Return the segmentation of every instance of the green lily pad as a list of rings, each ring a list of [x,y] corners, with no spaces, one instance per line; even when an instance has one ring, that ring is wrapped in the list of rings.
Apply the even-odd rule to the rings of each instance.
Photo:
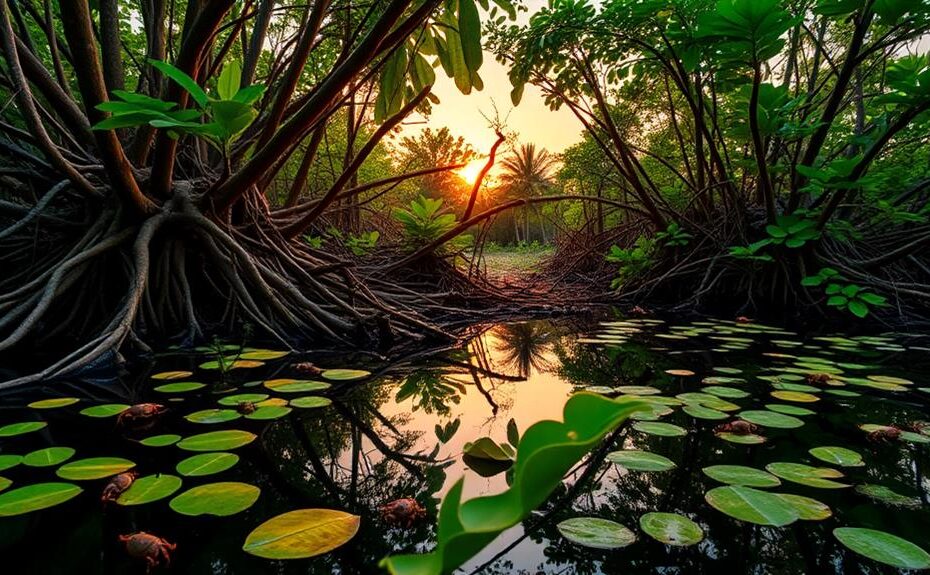
[[[282,406],[273,406],[261,406],[253,412],[244,416],[248,419],[255,420],[271,420],[280,418],[286,416],[292,411],[292,407]]]
[[[360,517],[342,511],[325,509],[301,509],[282,514],[268,520],[257,527],[249,534],[242,549],[249,554],[268,559],[280,560],[285,559],[301,559],[324,554],[343,545],[354,537],[358,530],[360,523]]]
[[[731,432],[719,432],[714,435],[731,443],[745,445],[756,445],[764,443],[768,440],[764,437],[756,434],[739,434]]]
[[[195,455],[187,458],[178,463],[176,467],[177,472],[184,476],[194,477],[212,475],[229,469],[237,464],[239,460],[239,456],[233,453],[223,452],[209,452]]]
[[[641,516],[639,521],[641,529],[646,533],[658,541],[669,545],[680,546],[689,546],[700,542],[704,537],[703,531],[699,525],[685,516],[673,513],[650,512]]]
[[[336,381],[353,381],[363,379],[371,375],[368,371],[356,369],[329,369],[322,372],[322,377],[329,380]]]
[[[747,397],[751,394],[743,390],[725,386],[718,386],[714,385],[703,388],[703,392],[714,395],[718,397],[734,399],[739,399]]]
[[[672,424],[660,422],[638,421],[631,426],[638,431],[653,435],[669,437],[679,436],[683,436],[687,434],[687,430],[679,426]]]
[[[713,372],[721,373],[729,375],[734,375],[742,373],[743,370],[739,368],[719,366],[713,368]]]
[[[892,506],[913,509],[919,508],[922,505],[920,499],[903,495],[886,486],[871,484],[860,484],[855,487],[855,491],[861,494],[881,502]]]
[[[181,440],[182,436],[175,434],[163,434],[161,435],[151,436],[141,440],[140,444],[150,447],[163,447],[173,445]]]
[[[823,446],[810,449],[809,453],[816,458],[830,464],[846,467],[854,467],[863,466],[864,462],[860,454],[847,448],[831,446]]]
[[[723,412],[696,404],[687,404],[682,409],[683,412],[695,418],[709,420],[719,420],[726,419],[730,416]]]
[[[69,480],[94,480],[113,476],[128,470],[135,466],[133,462],[124,458],[112,457],[96,457],[72,461],[58,468],[56,476]]]
[[[256,360],[247,360],[231,358],[222,361],[216,360],[201,363],[198,367],[204,370],[225,370],[227,371],[237,369],[249,369],[261,367],[265,365],[264,362]]]
[[[249,432],[238,430],[223,430],[200,434],[188,437],[180,441],[177,445],[181,449],[189,451],[222,451],[234,449],[248,444],[255,440],[257,436]]]
[[[829,389],[824,392],[834,396],[848,398],[854,398],[862,396],[860,393],[852,391],[839,389]]]
[[[619,386],[613,389],[618,392],[630,395],[637,395],[642,396],[657,395],[662,393],[661,390],[654,387],[648,386],[626,385],[628,386]]]
[[[702,384],[709,385],[737,385],[746,383],[746,379],[737,377],[715,376],[709,376],[702,379]]]
[[[323,382],[308,380],[284,379],[276,379],[263,382],[265,387],[274,391],[284,393],[295,393],[299,392],[304,393],[324,390],[330,388],[331,384]]]
[[[795,509],[777,494],[743,486],[725,486],[712,489],[705,494],[705,500],[715,509],[739,520],[760,525],[779,527],[793,523],[799,519],[799,515]]]
[[[666,471],[674,468],[677,465],[672,461],[664,456],[646,451],[638,450],[622,450],[620,451],[613,451],[606,456],[607,460],[617,464],[631,471]]]
[[[171,499],[169,506],[175,511],[184,515],[193,516],[209,515],[216,516],[230,516],[245,510],[252,506],[258,498],[261,492],[259,488],[249,484],[237,482],[220,482],[196,486]]]
[[[776,404],[766,404],[765,408],[774,412],[794,416],[807,416],[816,414],[816,412],[809,409],[794,405]]]
[[[812,498],[791,494],[778,494],[778,496],[793,508],[801,520],[810,521],[820,521],[828,518],[832,516],[832,510],[825,504]]]
[[[821,392],[820,388],[811,385],[792,383],[776,383],[772,386],[777,390],[784,392],[791,393],[812,394]]]
[[[316,408],[325,407],[331,405],[333,401],[328,398],[316,396],[307,396],[290,400],[289,405],[290,405],[296,408]]]
[[[625,547],[635,542],[636,538],[635,534],[623,525],[607,519],[592,517],[577,517],[560,522],[556,526],[562,536],[573,543],[587,547],[599,549],[613,549]]]
[[[50,409],[59,408],[72,405],[77,403],[80,401],[78,398],[68,397],[56,398],[35,401],[27,405],[28,407],[36,409]]]
[[[187,420],[194,423],[207,424],[221,423],[235,420],[240,418],[241,414],[232,409],[206,409],[189,414],[184,417]]]
[[[919,570],[930,568],[930,554],[916,545],[906,540],[886,532],[865,528],[841,527],[833,530],[834,536],[845,546],[854,552],[873,560],[899,568]]]
[[[765,471],[751,467],[736,465],[715,465],[703,468],[703,473],[709,477],[718,481],[726,484],[761,488],[776,487],[780,485],[781,481],[773,475]]]
[[[24,456],[22,461],[24,465],[32,467],[46,467],[58,465],[70,459],[76,452],[74,448],[58,446],[45,448],[34,451]]]
[[[86,416],[98,418],[105,418],[115,416],[130,408],[130,405],[120,404],[103,404],[86,408],[80,411],[81,414]]]
[[[126,506],[142,505],[163,499],[175,493],[182,486],[182,479],[176,476],[165,474],[158,474],[137,478],[130,487],[119,496],[116,502],[121,505]]]
[[[262,349],[252,350],[246,351],[239,355],[239,359],[244,360],[251,360],[268,361],[278,359],[286,356],[291,353],[287,351],[277,351]]]
[[[0,471],[4,471],[8,469],[12,468],[18,465],[22,462],[23,458],[21,455],[13,454],[5,454],[0,456]]]
[[[263,401],[269,398],[269,394],[257,393],[243,393],[223,397],[217,402],[221,405],[231,407],[237,406],[241,403],[255,403]]]
[[[197,390],[206,387],[207,384],[195,382],[179,382],[175,383],[165,384],[154,388],[154,392],[167,393],[183,393]]]
[[[10,424],[0,427],[0,437],[9,437],[21,435],[43,429],[47,426],[47,422],[37,421],[32,421],[30,422],[25,422]]]
[[[766,470],[782,479],[811,487],[829,489],[838,489],[850,486],[832,480],[843,476],[843,474],[836,470],[828,468],[817,468],[802,464],[786,462],[775,462],[767,465]]]
[[[802,403],[811,403],[819,401],[819,397],[810,393],[793,391],[774,391],[769,394],[775,398],[781,400]]]
[[[78,486],[70,483],[50,482],[25,486],[0,494],[0,517],[5,517],[19,515],[48,508],[66,502],[84,491]]]
[[[191,376],[193,372],[187,371],[178,370],[176,371],[169,371],[157,373],[151,376],[151,379],[160,380],[173,380],[185,378]]]
[[[740,412],[739,416],[746,421],[765,427],[784,429],[791,429],[800,427],[804,425],[804,421],[792,416],[765,410],[747,410]]]

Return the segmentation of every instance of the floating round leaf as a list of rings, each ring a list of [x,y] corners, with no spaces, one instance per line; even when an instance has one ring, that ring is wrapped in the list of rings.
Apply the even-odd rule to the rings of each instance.
[[[670,437],[677,436],[683,436],[687,434],[687,430],[679,426],[673,424],[658,422],[641,421],[632,425],[633,429],[653,435]]]
[[[303,393],[324,390],[330,388],[332,384],[321,382],[308,380],[286,379],[276,379],[263,382],[265,387],[274,391],[285,393],[292,393],[301,392]]]
[[[831,480],[843,477],[842,472],[828,468],[817,468],[802,464],[786,462],[776,462],[766,465],[766,470],[775,475],[785,480],[815,488],[834,489],[849,487],[849,485]]]
[[[820,398],[815,395],[809,393],[794,391],[773,391],[770,395],[775,398],[781,400],[802,403],[812,403],[820,400]]]
[[[330,369],[323,371],[322,376],[326,379],[337,381],[352,381],[365,378],[371,375],[368,371],[356,369]]]
[[[729,367],[725,367],[719,366],[721,367],[714,367],[713,370],[718,373],[722,373],[730,375],[740,374],[743,370],[739,368]]]
[[[287,356],[291,352],[285,351],[276,351],[263,349],[247,350],[238,356],[242,360],[252,360],[267,361],[281,358]]]
[[[75,453],[75,449],[69,447],[58,446],[54,447],[49,447],[37,450],[23,456],[23,464],[32,467],[47,467],[61,464],[71,458]]]
[[[709,477],[726,484],[763,488],[779,486],[781,483],[779,479],[773,475],[765,471],[751,467],[736,465],[716,465],[703,468],[703,473]]]
[[[252,506],[260,495],[260,489],[252,485],[238,482],[221,482],[196,486],[173,498],[169,504],[172,509],[184,515],[195,516],[207,515],[220,516],[230,516],[245,510]]]
[[[192,372],[178,370],[180,371],[169,371],[153,374],[150,379],[161,380],[173,380],[185,378],[191,376]]]
[[[0,456],[0,472],[14,467],[18,465],[22,462],[23,458],[21,455],[13,454],[5,454]]]
[[[713,385],[704,388],[704,392],[713,395],[724,398],[737,399],[748,397],[749,393],[742,390],[730,387]]]
[[[855,491],[861,494],[892,506],[910,508],[915,509],[921,507],[921,501],[915,497],[909,497],[901,494],[888,487],[874,484],[862,484],[855,487]]]
[[[185,419],[193,423],[208,424],[221,423],[235,420],[241,417],[241,414],[232,409],[206,409],[186,415]]]
[[[877,382],[904,386],[913,385],[913,381],[906,379],[897,377],[881,375],[868,375],[867,379]]]
[[[359,517],[342,511],[325,509],[301,509],[282,514],[268,520],[257,527],[249,534],[243,546],[243,550],[250,554],[268,559],[302,559],[327,553],[351,540],[358,531],[360,521]]]
[[[0,437],[9,437],[21,435],[39,430],[44,428],[47,426],[47,422],[35,421],[25,422],[10,424],[0,427]]]
[[[290,405],[297,408],[317,408],[329,406],[333,403],[329,398],[314,396],[308,396],[292,399],[289,403]]]
[[[687,377],[695,375],[695,372],[685,369],[669,369],[664,371],[666,374],[678,377]]]
[[[618,392],[630,395],[637,395],[644,396],[661,394],[661,390],[650,386],[627,385],[625,386],[619,386],[613,389]]]
[[[726,486],[712,489],[705,494],[705,500],[714,508],[726,514],[739,520],[761,525],[772,526],[782,526],[790,524],[799,519],[799,515],[792,506],[785,502],[779,495],[744,486]]]
[[[182,440],[177,444],[179,448],[189,451],[220,451],[234,449],[248,444],[255,440],[257,436],[249,432],[238,430],[223,430],[200,434],[188,437]]]
[[[82,492],[82,488],[69,483],[49,482],[25,486],[0,494],[0,517],[14,516],[44,509],[66,502]]]
[[[809,409],[793,405],[777,404],[766,404],[765,408],[771,411],[787,415],[798,416],[814,415],[816,412]]]
[[[280,418],[285,416],[292,411],[292,407],[282,406],[272,406],[261,406],[253,412],[246,415],[246,419],[257,420],[271,420]]]
[[[623,450],[610,452],[607,456],[608,460],[632,471],[666,471],[676,467],[675,463],[664,456],[646,451],[636,450]]]
[[[86,416],[98,418],[105,418],[115,416],[121,413],[130,407],[129,405],[121,404],[102,404],[83,409],[80,413]]]
[[[870,559],[899,568],[918,570],[930,568],[930,554],[916,545],[904,539],[886,532],[864,528],[842,527],[833,530],[834,536],[845,546],[851,550]]]
[[[244,393],[222,397],[218,402],[219,404],[225,406],[230,406],[234,407],[241,403],[254,403],[263,401],[269,398],[269,394],[257,393]]]
[[[177,472],[184,476],[191,476],[191,477],[212,475],[226,470],[234,466],[239,460],[239,456],[233,453],[223,452],[210,452],[195,455],[185,459],[178,463],[176,467]]]
[[[164,499],[177,491],[182,486],[182,480],[177,476],[166,474],[157,474],[139,478],[134,481],[131,486],[118,497],[117,503],[126,506],[140,505]]]
[[[825,391],[825,393],[833,395],[839,397],[851,398],[860,397],[861,395],[860,393],[852,391],[837,389],[830,389]]]
[[[145,438],[140,441],[140,444],[151,447],[163,447],[172,445],[181,440],[181,436],[176,434],[163,434]]]
[[[193,391],[206,387],[206,384],[195,382],[176,382],[155,387],[154,391],[162,393],[181,393]]]
[[[829,518],[832,514],[831,509],[825,504],[812,498],[791,494],[778,494],[778,496],[794,509],[801,520],[812,521],[819,521]]]
[[[800,427],[804,425],[804,421],[792,416],[765,410],[747,410],[742,412],[738,415],[743,419],[751,423],[767,427],[786,429],[791,429]]]
[[[816,458],[824,462],[845,467],[855,467],[864,465],[862,457],[859,453],[849,449],[841,447],[829,446],[810,448],[809,453]]]
[[[123,472],[131,468],[135,465],[132,461],[126,459],[114,457],[97,457],[82,459],[70,462],[62,466],[56,471],[56,475],[64,479],[73,480],[94,480],[112,476]]]
[[[625,547],[635,542],[636,538],[635,534],[623,525],[607,519],[592,517],[576,517],[558,523],[556,527],[564,538],[572,542],[587,547],[602,549],[613,549]]]
[[[50,409],[64,407],[80,402],[79,398],[67,397],[65,398],[55,398],[35,401],[27,405],[28,407],[36,409]]]
[[[768,440],[764,437],[756,434],[739,434],[731,432],[719,432],[714,435],[731,443],[746,445],[756,445],[764,443]]]
[[[222,370],[245,369],[255,368],[263,366],[265,362],[254,360],[230,359],[226,359],[222,361],[218,360],[205,362],[199,365],[199,369],[210,370]]]
[[[682,409],[683,412],[691,416],[699,419],[714,420],[719,420],[726,419],[730,416],[723,412],[696,404],[690,404],[684,406]]]
[[[669,545],[682,546],[688,546],[700,542],[704,536],[703,531],[699,525],[690,519],[680,514],[670,513],[650,512],[640,517],[639,523],[642,530],[656,540]]]

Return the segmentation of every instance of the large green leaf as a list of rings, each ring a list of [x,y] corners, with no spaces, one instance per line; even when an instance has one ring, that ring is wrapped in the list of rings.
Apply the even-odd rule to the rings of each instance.
[[[221,423],[236,420],[242,416],[234,409],[223,409],[208,409],[199,411],[186,415],[184,418],[188,421],[201,424],[210,424]]]
[[[751,467],[736,465],[715,465],[703,468],[703,473],[709,477],[726,484],[762,488],[779,486],[781,483],[777,477],[765,471]]]
[[[682,436],[687,435],[687,430],[679,426],[672,424],[660,422],[640,421],[631,426],[638,431],[652,435],[663,436],[667,437]]]
[[[452,571],[478,552],[505,530],[515,525],[541,505],[561,482],[564,474],[586,453],[606,435],[635,412],[645,407],[643,403],[623,398],[612,400],[591,393],[576,393],[569,398],[563,410],[563,422],[545,420],[535,423],[524,432],[517,450],[512,485],[503,493],[461,501],[463,480],[456,482],[445,496],[440,511],[436,549],[428,554],[389,556],[380,565],[395,575],[438,575]]]
[[[0,472],[14,467],[22,463],[23,459],[22,455],[12,454],[4,454],[0,456]]]
[[[35,409],[53,409],[72,405],[80,401],[78,398],[68,397],[62,398],[54,398],[36,401],[28,404],[28,407]]]
[[[10,424],[0,427],[0,437],[9,437],[21,435],[43,429],[47,426],[47,422],[37,421],[32,421],[30,422],[25,422]]]
[[[234,449],[248,444],[255,440],[257,436],[249,432],[238,430],[223,430],[200,434],[188,437],[182,440],[177,444],[179,448],[189,451],[220,451]]]
[[[827,463],[847,467],[856,467],[864,465],[862,457],[859,453],[846,448],[833,446],[823,446],[810,449],[809,453],[818,459]]]
[[[803,421],[795,417],[766,410],[746,410],[739,413],[740,418],[760,426],[785,429],[791,429],[800,427],[804,425]]]
[[[98,418],[104,418],[116,416],[129,408],[131,406],[124,404],[102,404],[83,409],[80,413],[86,416]]]
[[[825,504],[812,498],[791,494],[777,494],[780,498],[792,507],[802,520],[811,521],[820,521],[829,518],[832,514],[831,509]]]
[[[70,480],[92,480],[106,478],[127,471],[136,465],[128,459],[113,457],[96,457],[72,461],[60,467],[56,472],[59,477]]]
[[[192,78],[183,71],[166,62],[157,60],[149,59],[149,63],[183,88],[188,92],[201,108],[207,107],[208,99],[207,95],[204,91]]]
[[[173,498],[169,504],[172,509],[184,515],[195,516],[207,515],[218,516],[229,516],[244,511],[253,505],[260,495],[260,489],[252,485],[238,482],[221,482],[196,486]]]
[[[205,476],[215,474],[226,470],[234,466],[239,460],[239,456],[235,454],[226,452],[209,452],[195,455],[185,459],[178,463],[176,467],[177,472],[184,476]]]
[[[217,81],[217,92],[221,100],[231,100],[239,90],[241,78],[241,65],[239,61],[235,59],[225,61],[222,71]]]
[[[666,471],[674,468],[677,465],[672,461],[664,456],[649,452],[640,450],[623,450],[611,452],[607,456],[608,460],[632,471]]]
[[[572,542],[587,547],[602,549],[613,549],[625,547],[635,542],[636,536],[630,529],[616,522],[606,519],[594,517],[576,517],[558,523],[556,527],[564,538]]]
[[[342,511],[325,509],[301,509],[282,514],[268,520],[257,527],[249,534],[243,546],[243,550],[250,554],[269,559],[300,559],[324,554],[346,543],[358,532],[360,517]]]
[[[165,474],[157,474],[136,479],[129,488],[121,494],[117,500],[118,504],[126,506],[140,505],[164,499],[177,491],[182,486],[182,479],[176,476]]]
[[[850,485],[837,482],[832,480],[844,476],[841,472],[828,468],[816,468],[802,464],[786,462],[776,462],[767,465],[766,470],[782,479],[815,488],[836,489],[848,487]]]
[[[930,555],[925,550],[910,542],[897,536],[881,531],[863,528],[843,527],[834,529],[833,534],[842,544],[853,551],[870,559],[900,568],[919,570],[930,568]]]
[[[673,513],[650,512],[641,516],[639,521],[641,529],[656,540],[669,545],[680,546],[689,546],[700,542],[704,537],[703,531],[699,525],[685,516]]]
[[[19,515],[51,507],[69,500],[82,492],[82,488],[69,483],[50,482],[31,485],[22,487],[0,494],[0,517]]]
[[[53,446],[34,451],[24,456],[22,461],[24,465],[35,467],[47,467],[61,464],[71,458],[75,453],[75,449],[70,447],[58,446]]]
[[[482,64],[483,54],[481,42],[481,23],[477,7],[474,0],[459,0],[458,27],[464,61],[467,68],[473,72],[478,70]]]
[[[706,501],[716,509],[739,520],[761,525],[774,526],[783,526],[794,522],[799,519],[799,515],[792,506],[782,499],[779,495],[744,486],[727,486],[712,489],[705,494]]]

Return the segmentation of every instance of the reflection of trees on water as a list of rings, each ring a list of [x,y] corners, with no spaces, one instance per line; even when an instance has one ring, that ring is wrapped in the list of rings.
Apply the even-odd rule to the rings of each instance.
[[[533,371],[544,372],[552,369],[552,363],[547,357],[551,351],[551,347],[557,336],[551,323],[546,321],[530,321],[518,323],[502,325],[491,331],[497,340],[495,345],[496,357],[504,369],[515,371],[520,377],[529,377]]]

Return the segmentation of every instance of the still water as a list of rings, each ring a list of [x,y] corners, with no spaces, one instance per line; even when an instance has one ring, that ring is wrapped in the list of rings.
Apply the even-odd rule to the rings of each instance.
[[[506,466],[462,456],[467,443],[484,436],[506,445],[509,427],[522,431],[540,419],[559,419],[566,399],[578,391],[660,398],[573,469],[547,503],[521,524],[509,530],[463,568],[462,573],[590,574],[635,573],[906,573],[850,551],[832,535],[836,527],[865,527],[886,532],[930,550],[929,439],[920,423],[930,419],[929,339],[906,334],[804,336],[774,327],[720,320],[624,319],[610,317],[536,321],[474,327],[473,336],[460,346],[385,363],[372,356],[285,355],[228,344],[191,353],[171,352],[116,379],[75,381],[7,393],[0,400],[0,478],[0,531],[1,573],[145,573],[146,563],[128,556],[118,536],[143,531],[175,544],[169,569],[160,564],[155,573],[379,573],[378,561],[387,554],[426,551],[434,545],[437,505],[451,485],[465,475],[464,499],[507,489]],[[339,509],[361,517],[357,535],[337,550],[308,560],[274,561],[248,555],[241,547],[252,529],[278,514],[301,508]],[[704,499],[707,492],[726,485],[703,470],[721,464],[774,470],[772,492],[805,496],[820,502],[818,518],[773,528],[735,519]],[[584,548],[562,536],[558,523],[576,517],[604,517],[627,527],[637,539],[621,549]],[[140,477],[172,476],[157,499],[132,506],[100,501],[110,476],[131,467]],[[676,513],[695,521],[704,539],[690,546],[666,546],[642,531],[639,518],[650,512]],[[218,430],[239,430],[248,443],[205,446],[207,453],[232,453],[208,475],[177,464],[201,453],[194,436]],[[9,494],[25,486],[58,483],[63,501],[40,510],[25,508]],[[409,527],[390,523],[380,507],[400,498],[415,498],[427,515]],[[616,451],[641,450],[667,458],[665,469],[645,472],[616,462]],[[231,501],[184,495],[191,488],[231,483],[247,487]],[[164,413],[132,419],[125,406],[151,402],[168,408]],[[842,465],[818,459],[809,450],[819,447],[844,447]],[[793,463],[836,470],[816,478],[773,464]],[[729,434],[721,427],[742,412],[753,425]],[[293,367],[306,360],[332,372],[321,375]]]

